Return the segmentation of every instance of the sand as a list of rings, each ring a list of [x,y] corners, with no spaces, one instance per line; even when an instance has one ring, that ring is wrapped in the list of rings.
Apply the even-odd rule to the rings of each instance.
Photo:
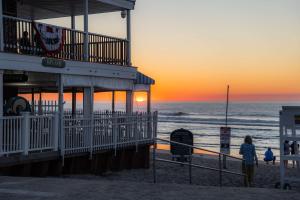
[[[259,200],[271,199],[288,200],[300,199],[300,183],[291,183],[293,190],[285,191],[273,188],[275,184],[279,179],[279,168],[278,163],[275,165],[270,165],[260,162],[259,168],[256,169],[255,184],[253,188],[247,188],[243,187],[243,181],[241,177],[232,175],[224,175],[223,180],[223,187],[219,187],[219,178],[218,173],[201,169],[193,169],[192,174],[192,185],[189,184],[188,173],[188,166],[174,165],[166,163],[157,163],[157,183],[153,184],[153,176],[152,169],[126,170],[119,172],[109,172],[101,176],[89,175],[75,175],[53,178],[32,178],[10,177],[0,177],[0,199],[11,200],[46,200],[50,199],[63,200],[77,200],[82,199],[86,200],[101,199],[115,199],[132,200],[136,199],[151,200],[153,199],[158,200],[163,199],[170,200],[185,199],[192,200],[196,199],[213,200],[221,199],[224,200],[248,200],[252,199]],[[218,166],[218,161],[215,156],[207,155],[198,156],[193,157],[193,162],[199,164],[212,167]],[[236,161],[228,160],[228,170],[232,170],[237,172],[241,171],[241,163]],[[159,151],[158,157],[168,159],[172,157],[165,151]],[[299,177],[300,173],[299,169],[289,169],[289,173]]]
[[[117,180],[138,182],[153,183],[153,176],[152,165],[150,169],[127,170],[120,172],[116,172],[110,173],[110,172],[98,177],[93,175],[80,175],[70,176],[70,177],[86,179]],[[157,180],[158,183],[166,183],[189,184],[189,170],[188,166],[175,165],[167,163],[157,162],[156,166]],[[261,188],[274,188],[276,183],[280,181],[279,163],[266,165],[268,164],[260,160],[258,168],[255,168],[254,187]],[[219,186],[219,174],[218,172],[194,168],[192,170],[192,185],[209,186]],[[195,155],[193,159],[193,163],[205,166],[217,168],[219,165],[218,159],[212,155]],[[244,185],[243,178],[239,176],[224,174],[222,180],[223,186],[228,187],[243,187]],[[228,160],[227,165],[227,170],[241,173],[241,161]],[[300,178],[300,169],[293,169],[290,165],[288,171],[289,176],[297,177]],[[159,151],[157,158],[171,159],[171,155],[166,151]],[[298,190],[300,193],[300,182],[290,183],[293,190]]]

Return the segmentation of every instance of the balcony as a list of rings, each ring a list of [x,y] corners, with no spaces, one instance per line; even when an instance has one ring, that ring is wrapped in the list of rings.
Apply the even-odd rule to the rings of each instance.
[[[86,59],[84,53],[85,51],[85,40],[86,36],[85,32],[77,30],[39,23],[48,26],[59,28],[63,33],[61,45],[58,51],[52,52],[47,52],[45,50],[37,39],[38,32],[34,26],[35,22],[25,19],[8,16],[3,16],[3,26],[4,36],[3,40],[4,46],[4,52],[11,53],[44,57],[48,57],[65,60],[82,61],[97,63],[126,66],[129,64],[128,59],[128,40],[102,35],[100,34],[88,33],[88,55]],[[24,40],[24,33],[28,34]]]

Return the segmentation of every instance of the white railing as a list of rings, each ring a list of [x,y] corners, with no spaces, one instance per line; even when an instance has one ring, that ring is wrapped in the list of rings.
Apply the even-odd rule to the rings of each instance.
[[[0,155],[11,153],[19,153],[23,151],[22,148],[23,145],[22,140],[22,126],[23,116],[17,117],[13,116],[15,117],[3,117],[0,121],[2,129],[1,131],[0,129],[0,146],[2,143],[2,148],[0,148]]]
[[[76,116],[76,118],[64,118],[64,151],[66,154],[70,154],[78,152],[90,152],[107,149],[114,149],[151,142],[156,137],[157,125],[157,112],[149,114],[145,113],[139,113],[127,114],[122,112],[116,113],[107,112],[103,114],[95,114],[91,118],[86,118],[82,116]]]
[[[127,114],[123,112],[115,112],[99,111],[89,117],[82,115],[71,116],[67,115],[63,118],[61,129],[59,126],[59,114],[33,115],[29,113],[23,113],[22,116],[13,116],[0,118],[0,156],[7,156],[19,153],[26,155],[32,153],[50,151],[56,151],[60,150],[62,157],[66,154],[83,153],[89,152],[91,154],[95,151],[121,148],[153,142],[157,132],[157,113],[137,113]]]
[[[59,138],[54,135],[57,133],[58,127],[58,117],[54,118],[53,115],[46,115],[48,116],[42,115],[44,116],[30,116],[30,122],[29,120],[30,125],[29,146],[29,151],[39,151],[55,149],[57,150],[57,139]]]
[[[21,153],[27,155],[32,152],[49,150],[58,151],[58,115],[31,115],[28,113],[23,113],[22,116],[7,116],[0,118],[1,129],[0,132],[0,155],[8,155],[12,154]]]

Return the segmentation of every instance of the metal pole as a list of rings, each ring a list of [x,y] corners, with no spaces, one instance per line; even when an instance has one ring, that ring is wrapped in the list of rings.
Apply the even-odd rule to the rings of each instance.
[[[228,84],[227,88],[227,92],[226,107],[226,117],[225,124],[227,128],[228,122],[228,111],[229,97],[229,89],[230,89]]]
[[[219,154],[219,182],[221,188],[222,186],[222,165],[221,154]]]
[[[153,163],[153,182],[156,183],[156,147],[157,149],[156,141],[154,141],[153,148],[153,160],[152,165]]]
[[[131,56],[131,11],[129,10],[127,10],[127,39],[128,43],[127,50],[127,63],[130,67],[132,65]]]
[[[190,156],[189,161],[189,183],[192,184],[192,168],[191,164],[192,160],[192,156]],[[190,147],[190,151],[192,154],[192,150]]]
[[[229,90],[230,88],[228,84],[227,88],[227,92],[226,105],[226,114],[225,125],[227,129],[228,123],[228,113],[229,99]],[[223,168],[226,169],[227,169],[227,164],[226,157],[227,159],[226,155],[223,155]]]
[[[89,43],[88,26],[88,20],[89,8],[88,10],[89,6],[89,0],[84,0],[84,61],[88,61],[89,59]]]
[[[4,50],[4,36],[3,21],[3,0],[0,0],[0,51],[3,52]]]

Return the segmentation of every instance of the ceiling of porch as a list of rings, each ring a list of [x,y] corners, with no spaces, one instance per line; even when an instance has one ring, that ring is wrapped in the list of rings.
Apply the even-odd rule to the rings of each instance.
[[[18,0],[18,17],[23,18],[36,20],[63,17],[67,17],[72,15],[76,16],[84,14],[84,0]],[[120,11],[126,9],[134,9],[135,0],[89,0],[89,14],[93,14],[109,12]]]

